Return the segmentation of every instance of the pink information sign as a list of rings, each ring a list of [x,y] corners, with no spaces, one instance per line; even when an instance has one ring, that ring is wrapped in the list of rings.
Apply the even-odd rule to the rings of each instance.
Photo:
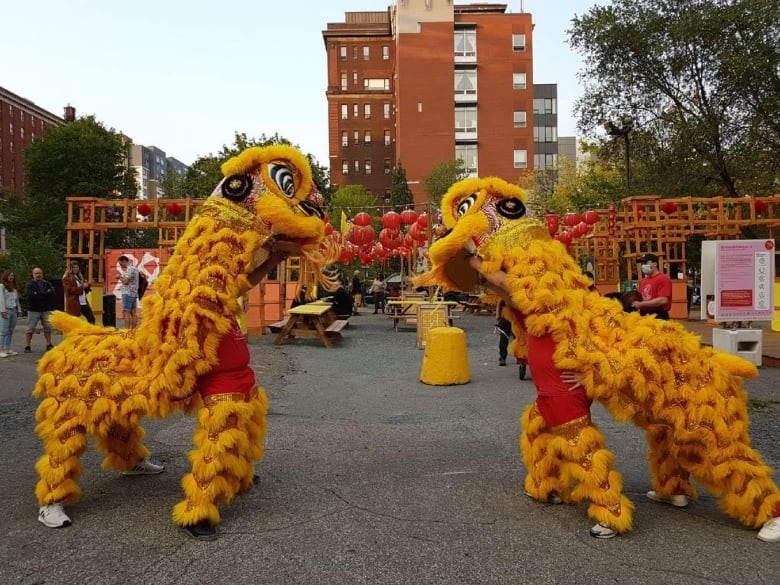
[[[774,240],[738,240],[716,242],[715,301],[715,319],[719,321],[747,321],[772,320],[774,316],[774,280],[775,246]]]

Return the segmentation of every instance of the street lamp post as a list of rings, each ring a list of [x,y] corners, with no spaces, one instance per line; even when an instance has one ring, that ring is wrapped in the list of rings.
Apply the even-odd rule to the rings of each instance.
[[[625,154],[625,163],[626,187],[628,192],[630,189],[630,140],[629,136],[634,124],[633,116],[625,115],[621,119],[619,126],[610,121],[605,123],[604,127],[608,135],[613,136],[620,136],[624,138]]]

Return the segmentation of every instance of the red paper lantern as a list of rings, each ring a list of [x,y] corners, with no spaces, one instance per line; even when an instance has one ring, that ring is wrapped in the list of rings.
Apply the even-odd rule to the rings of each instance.
[[[661,210],[666,214],[674,214],[677,210],[677,204],[672,201],[667,201],[661,204]]]
[[[417,214],[414,210],[410,209],[405,209],[400,215],[402,223],[409,225],[415,223],[417,219]]]
[[[364,212],[360,212],[353,217],[353,223],[358,226],[367,226],[371,225],[371,216]]]
[[[380,243],[386,248],[391,250],[396,249],[402,245],[403,239],[403,234],[398,230],[393,230],[386,228],[380,231],[379,238]]]
[[[175,202],[167,205],[168,212],[173,216],[177,216],[181,214],[183,209],[182,208],[181,204]]]
[[[557,239],[563,243],[567,245],[571,243],[573,238],[573,233],[570,231],[563,231],[557,235]]]
[[[325,232],[324,230],[325,235],[330,235],[332,234],[334,230],[333,226],[329,223],[326,223],[325,226]]]
[[[574,226],[573,230],[573,237],[580,237],[586,235],[591,229],[589,225],[583,221]]]
[[[767,209],[767,203],[764,201],[759,199],[755,199],[757,200],[754,200],[754,207],[756,214],[760,214],[766,211]]]
[[[592,210],[590,210],[585,212],[582,216],[582,220],[585,224],[589,225],[593,225],[599,221],[599,213]]]
[[[580,215],[572,212],[567,212],[569,213],[564,214],[563,221],[564,224],[570,227],[577,225],[581,220]]]
[[[140,215],[144,217],[148,217],[151,213],[152,210],[150,205],[147,203],[143,203],[138,206],[137,210]]]
[[[428,224],[428,217],[426,213],[423,213],[418,216],[416,221],[416,225],[423,229],[427,228]]]
[[[545,215],[545,224],[547,228],[550,235],[553,236],[558,232],[559,224],[559,215],[550,213]]]
[[[382,217],[382,224],[385,228],[392,229],[398,229],[401,225],[402,222],[400,214],[394,211],[390,211],[385,213]]]
[[[347,238],[349,242],[358,246],[362,246],[373,242],[375,233],[371,226],[361,226],[359,225],[352,228],[349,232]]]

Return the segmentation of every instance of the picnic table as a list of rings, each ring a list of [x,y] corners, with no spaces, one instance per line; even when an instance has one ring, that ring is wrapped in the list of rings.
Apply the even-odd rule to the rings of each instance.
[[[336,339],[341,339],[341,330],[348,325],[348,319],[338,319],[332,308],[332,304],[320,301],[297,306],[289,310],[286,318],[279,322],[269,325],[270,330],[278,330],[278,334],[273,343],[278,346],[298,337],[314,337],[319,338],[323,345],[328,348],[333,348],[331,340]]]

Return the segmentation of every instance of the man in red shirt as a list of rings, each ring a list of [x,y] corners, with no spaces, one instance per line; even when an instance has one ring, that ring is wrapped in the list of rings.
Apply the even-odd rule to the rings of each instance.
[[[636,301],[632,303],[633,308],[639,311],[641,315],[653,314],[659,319],[668,320],[672,301],[672,286],[670,278],[659,270],[659,259],[657,255],[648,253],[639,258],[638,262],[641,263],[641,268],[644,278],[640,281],[639,290],[642,296],[643,301]]]

